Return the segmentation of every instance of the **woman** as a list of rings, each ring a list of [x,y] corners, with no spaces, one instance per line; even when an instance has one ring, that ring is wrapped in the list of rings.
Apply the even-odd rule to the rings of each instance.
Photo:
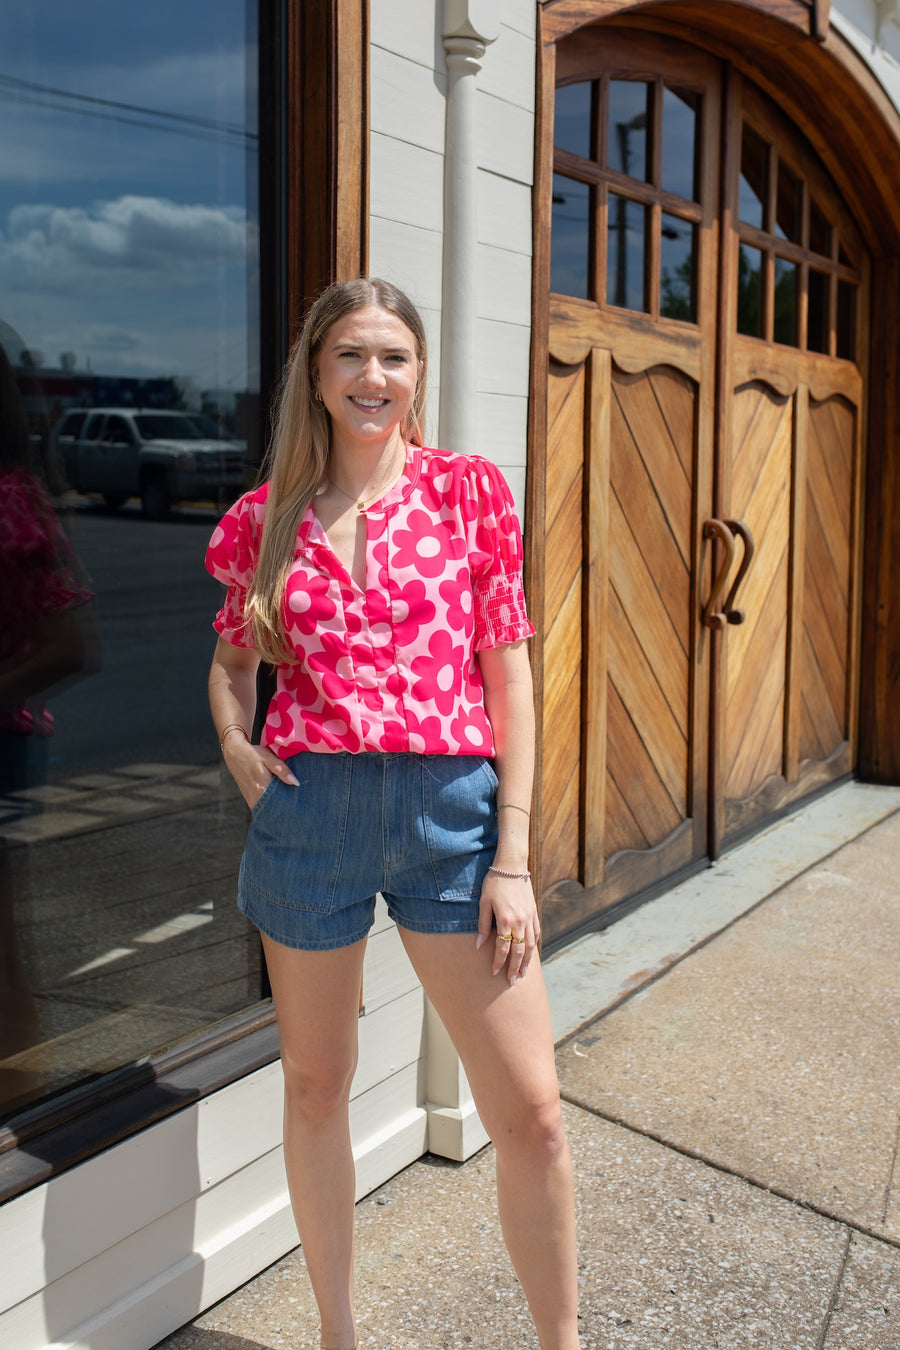
[[[488,460],[424,449],[420,429],[426,377],[426,345],[421,319],[409,300],[388,282],[361,279],[332,286],[315,302],[289,361],[269,463],[271,481],[242,498],[226,515],[211,540],[206,566],[228,586],[210,678],[211,708],[226,763],[253,814],[239,881],[239,905],[261,931],[280,1031],[285,1087],[285,1155],[292,1203],[320,1314],[322,1347],[349,1350],[357,1345],[352,1286],[354,1180],[347,1104],[357,1056],[357,1015],[365,942],[377,892],[383,894],[414,968],[459,1051],[483,1122],[496,1147],[499,1208],[504,1235],[544,1350],[577,1350],[576,1268],[571,1167],[563,1130],[547,1001],[536,948],[541,928],[527,867],[529,810],[533,769],[533,705],[525,638],[532,633],[521,593],[521,539],[507,486]],[[259,660],[278,668],[260,745],[250,744]]]

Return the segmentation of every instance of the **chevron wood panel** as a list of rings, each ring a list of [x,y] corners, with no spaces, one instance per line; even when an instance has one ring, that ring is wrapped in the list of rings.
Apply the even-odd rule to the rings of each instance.
[[[640,375],[614,374],[610,437],[609,605],[608,799],[605,857],[622,848],[648,848],[664,840],[687,815],[689,785],[690,601],[690,540],[695,388],[679,373],[658,367]]]
[[[792,450],[792,403],[756,382],[737,391],[733,400],[733,455],[729,514],[745,521],[756,540],[756,553],[739,600],[746,614],[744,625],[728,627],[725,636],[725,726],[726,798],[745,799],[769,777],[783,770],[790,520],[790,493]]]
[[[852,470],[855,435],[855,411],[845,400],[837,398],[818,403],[810,401],[809,422],[806,530],[804,545],[804,635],[801,682],[802,710],[800,741],[800,760],[823,759],[832,754],[848,737],[847,681],[849,672],[852,490]]]
[[[578,879],[580,868],[580,815],[582,711],[582,649],[583,475],[585,398],[585,367],[551,367],[548,390],[547,488],[545,530],[543,747],[543,816],[542,867],[545,887],[565,879]]]

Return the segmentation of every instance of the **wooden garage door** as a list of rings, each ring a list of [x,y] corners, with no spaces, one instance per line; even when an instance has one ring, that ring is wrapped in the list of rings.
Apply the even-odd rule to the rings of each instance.
[[[541,758],[539,872],[550,941],[590,924],[604,911],[704,863],[726,843],[812,788],[849,770],[853,760],[855,514],[861,433],[860,325],[865,266],[858,239],[830,183],[799,136],[719,62],[675,42],[588,29],[557,46],[546,443],[530,526],[541,550]]]

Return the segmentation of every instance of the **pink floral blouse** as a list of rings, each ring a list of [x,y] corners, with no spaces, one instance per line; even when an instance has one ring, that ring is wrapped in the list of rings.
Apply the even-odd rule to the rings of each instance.
[[[360,591],[337,558],[311,506],[300,524],[294,561],[286,585],[283,611],[288,641],[299,661],[278,668],[276,690],[269,707],[261,740],[284,760],[300,751],[371,751],[493,755],[494,749],[475,652],[524,639],[535,632],[526,614],[521,576],[522,542],[510,491],[498,468],[487,459],[410,446],[404,474],[385,496],[365,510],[368,543],[366,586]],[[213,627],[225,640],[241,648],[253,645],[243,609],[256,562],[268,484],[242,497],[223,518],[210,539],[206,568],[229,589]]]

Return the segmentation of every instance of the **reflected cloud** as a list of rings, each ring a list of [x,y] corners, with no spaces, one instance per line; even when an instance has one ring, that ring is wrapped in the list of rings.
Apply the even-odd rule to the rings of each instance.
[[[128,195],[109,201],[98,201],[85,208],[23,203],[12,208],[7,216],[7,229],[0,237],[0,273],[9,289],[28,289],[28,282],[39,282],[42,289],[51,286],[57,293],[80,294],[97,285],[99,271],[106,277],[111,267],[130,273],[129,283],[157,287],[160,274],[179,277],[179,285],[208,286],[207,269],[232,264],[244,269],[249,245],[255,247],[255,224],[248,223],[245,210],[238,206],[183,205],[164,198]]]

